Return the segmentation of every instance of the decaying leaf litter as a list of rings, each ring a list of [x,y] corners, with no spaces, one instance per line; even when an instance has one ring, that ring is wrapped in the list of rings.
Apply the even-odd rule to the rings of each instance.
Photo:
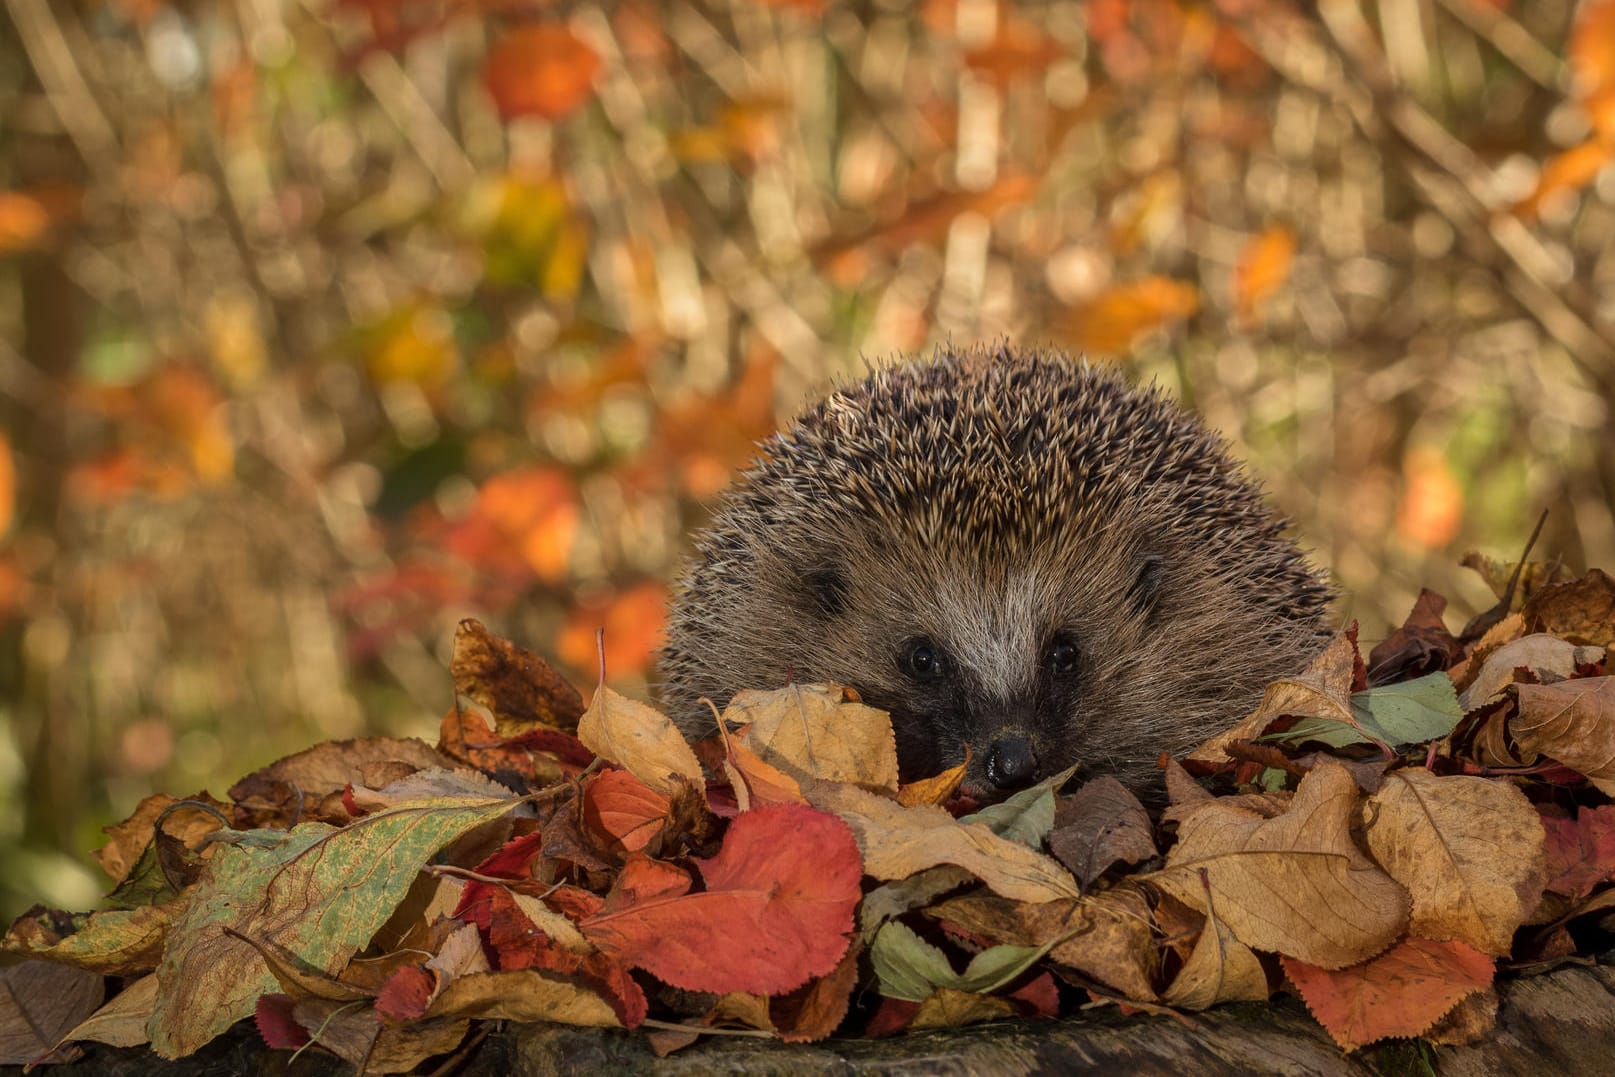
[[[659,711],[599,686],[589,704],[539,658],[464,621],[451,667],[458,703],[442,720],[439,744],[384,738],[322,743],[243,778],[227,796],[149,797],[96,854],[113,881],[105,909],[81,915],[36,907],[13,923],[3,947],[30,960],[0,971],[0,1062],[71,1059],[90,1040],[182,1058],[248,1017],[270,1047],[330,1050],[364,1073],[401,1073],[462,1046],[477,1021],[498,1019],[640,1029],[661,1054],[728,1029],[805,1042],[1116,1005],[1129,1012],[1187,1011],[1293,991],[1345,1050],[1395,1036],[1455,1044],[1485,1037],[1496,1021],[1496,976],[1537,971],[1607,949],[1615,919],[1615,686],[1615,580],[1537,564],[1520,573],[1480,566],[1505,601],[1456,637],[1444,626],[1442,598],[1425,591],[1404,626],[1364,657],[1351,627],[1301,673],[1273,684],[1251,716],[1162,768],[1166,803],[1152,814],[1114,778],[1095,778],[1064,794],[1065,774],[984,808],[957,794],[964,767],[903,786],[889,719],[838,685],[741,692],[693,750]]]

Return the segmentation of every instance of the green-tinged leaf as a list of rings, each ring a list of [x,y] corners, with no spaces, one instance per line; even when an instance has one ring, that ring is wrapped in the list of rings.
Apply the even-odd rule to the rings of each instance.
[[[2,949],[109,975],[128,976],[150,972],[158,963],[166,936],[182,909],[180,901],[163,905],[68,916],[28,914],[16,920],[4,940]]]
[[[1351,701],[1354,716],[1366,731],[1393,747],[1426,742],[1449,735],[1463,716],[1453,684],[1445,672],[1437,672],[1414,680],[1370,689],[1352,694]]]
[[[271,941],[316,967],[336,974],[390,917],[431,855],[468,831],[514,810],[521,798],[474,799],[440,798],[403,805],[367,816],[339,830],[312,822],[287,831],[243,831],[236,845],[222,849],[211,859],[182,918],[172,929],[158,974],[162,989],[148,1029],[155,1052],[170,1059],[190,1054],[251,1012],[260,994],[277,991],[277,981],[258,952],[248,943],[226,933],[226,927],[249,938]]]
[[[1350,698],[1351,710],[1355,726],[1341,721],[1317,717],[1302,719],[1284,731],[1264,736],[1261,740],[1295,743],[1313,741],[1337,748],[1380,741],[1393,747],[1423,743],[1448,735],[1464,715],[1450,679],[1443,671],[1414,680],[1353,693]]]
[[[1054,827],[1055,815],[1055,793],[1077,770],[1075,765],[1065,771],[1017,793],[1003,801],[961,818],[961,822],[980,822],[988,826],[995,834],[1040,850]]]
[[[926,942],[910,928],[896,921],[885,924],[877,934],[871,949],[871,958],[880,993],[884,996],[918,1002],[930,996],[937,985],[951,983],[958,977],[940,949]]]
[[[930,997],[939,987],[977,994],[988,994],[1008,984],[1048,952],[1048,947],[1001,945],[989,947],[974,957],[963,974],[955,973],[945,954],[905,925],[894,921],[882,926],[870,952],[882,995],[918,1002]]]

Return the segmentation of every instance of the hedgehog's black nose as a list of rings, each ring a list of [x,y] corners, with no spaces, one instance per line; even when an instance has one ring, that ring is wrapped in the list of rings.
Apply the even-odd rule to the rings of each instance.
[[[1036,761],[1030,741],[1022,734],[1012,733],[1001,736],[993,742],[988,757],[986,767],[988,778],[997,789],[1004,790],[1017,789],[1030,783],[1036,769]]]

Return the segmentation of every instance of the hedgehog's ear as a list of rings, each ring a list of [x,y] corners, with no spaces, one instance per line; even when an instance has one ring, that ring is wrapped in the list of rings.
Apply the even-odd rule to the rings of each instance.
[[[849,585],[846,573],[839,565],[826,564],[814,567],[803,574],[802,584],[807,595],[820,612],[827,617],[837,616],[845,610]]]
[[[1166,565],[1164,559],[1157,553],[1147,552],[1139,557],[1137,571],[1130,589],[1130,596],[1139,610],[1147,616],[1153,615],[1166,575]]]

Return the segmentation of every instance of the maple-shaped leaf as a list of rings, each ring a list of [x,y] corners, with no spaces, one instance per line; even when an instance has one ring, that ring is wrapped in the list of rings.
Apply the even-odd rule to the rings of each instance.
[[[257,996],[276,989],[276,980],[257,951],[238,936],[271,941],[288,949],[309,964],[333,974],[367,943],[403,900],[421,868],[434,853],[476,826],[502,817],[521,803],[519,798],[430,801],[378,812],[337,831],[322,824],[302,824],[290,831],[255,830],[238,833],[235,844],[219,851],[210,861],[180,920],[172,927],[158,975],[163,988],[149,1028],[154,1051],[174,1059],[193,1052],[252,1011]]]
[[[791,685],[775,691],[742,691],[733,698],[722,716],[727,726],[747,726],[739,739],[763,760],[799,781],[816,779],[853,784],[894,795],[898,784],[898,764],[895,739],[889,715],[861,702],[840,685]]]
[[[1607,795],[1615,796],[1615,676],[1570,679],[1552,684],[1518,685],[1519,712],[1508,725],[1523,755],[1543,754],[1583,774],[1592,784]]]
[[[1282,960],[1286,974],[1299,990],[1310,1011],[1343,1049],[1350,1050],[1385,1038],[1421,1036],[1467,996],[1490,987],[1494,973],[1493,959],[1458,940],[1439,942],[1411,936],[1370,961],[1331,972],[1286,955]]]
[[[1347,768],[1331,760],[1314,768],[1301,781],[1287,810],[1273,818],[1213,800],[1181,823],[1178,842],[1168,854],[1165,870],[1148,877],[1152,884],[1204,913],[1213,899],[1217,913],[1238,940],[1254,949],[1288,954],[1331,969],[1353,964],[1381,951],[1404,931],[1411,902],[1406,890],[1365,856],[1352,839],[1351,828],[1358,809],[1359,789]]]
[[[650,900],[588,918],[580,924],[586,937],[603,951],[674,986],[699,991],[781,994],[833,970],[847,949],[862,872],[856,843],[845,822],[805,805],[771,805],[744,812],[732,822],[717,856],[699,863],[705,891]]]
[[[953,864],[968,870],[996,892],[1013,899],[1034,902],[1079,896],[1076,880],[1057,862],[1021,843],[997,835],[986,824],[957,821],[942,808],[932,805],[906,806],[853,786],[813,781],[804,790],[813,804],[844,819],[857,837],[867,874],[882,880],[902,879],[939,864]]]
[[[1547,890],[1573,898],[1583,898],[1601,883],[1615,877],[1615,804],[1596,807],[1581,806],[1574,819],[1542,812],[1542,820],[1547,836],[1546,850]]]
[[[601,758],[619,764],[653,790],[672,797],[676,790],[675,774],[703,786],[705,778],[700,764],[688,743],[670,719],[650,706],[627,698],[601,684],[579,723],[578,739]]]
[[[532,114],[552,121],[565,117],[593,95],[593,81],[600,66],[600,55],[564,24],[546,23],[520,26],[506,32],[491,48],[485,62],[484,78],[490,94],[505,119]]]
[[[540,726],[574,732],[584,708],[579,692],[538,655],[490,633],[479,621],[465,618],[457,626],[450,668],[457,692],[488,709],[495,719],[495,732],[502,737],[510,737]]]

